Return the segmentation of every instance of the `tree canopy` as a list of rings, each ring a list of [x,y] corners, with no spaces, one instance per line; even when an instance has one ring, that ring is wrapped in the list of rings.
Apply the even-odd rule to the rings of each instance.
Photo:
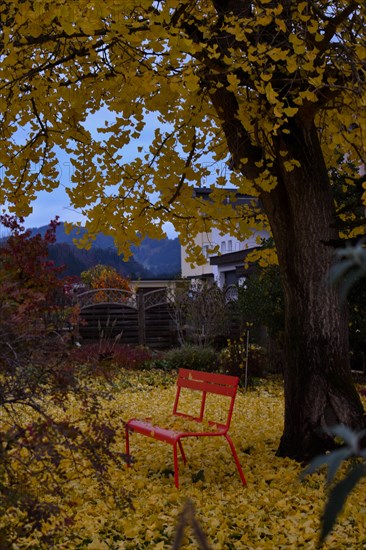
[[[232,169],[230,179],[241,191],[256,196],[277,186],[277,170],[294,171],[302,160],[291,140],[293,124],[311,127],[312,121],[321,131],[321,147],[328,168],[336,166],[345,170],[345,185],[356,187],[360,183],[357,167],[364,162],[365,104],[365,7],[363,3],[346,0],[293,2],[289,1],[148,0],[53,2],[27,0],[23,2],[4,1],[0,9],[1,19],[0,49],[2,164],[1,202],[20,215],[27,215],[39,190],[51,190],[59,185],[57,153],[61,149],[71,156],[73,167],[72,180],[67,190],[72,205],[87,215],[90,234],[99,231],[114,235],[121,247],[137,239],[137,232],[158,236],[165,221],[172,221],[182,238],[233,217],[230,208],[216,202],[201,207],[206,216],[197,216],[197,199],[193,199],[191,186],[200,185],[207,178],[217,186],[228,183],[221,164],[227,161]],[[238,212],[235,224],[241,235],[246,234],[255,221],[263,222],[263,214],[252,212],[249,218]],[[97,133],[91,130],[91,119],[102,112],[106,120]],[[155,132],[147,147],[138,142],[153,126]],[[132,161],[125,147],[132,142],[136,144],[136,156]]]

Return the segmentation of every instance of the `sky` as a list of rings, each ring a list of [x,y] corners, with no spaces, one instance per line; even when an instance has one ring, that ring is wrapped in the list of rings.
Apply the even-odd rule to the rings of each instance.
[[[39,193],[36,201],[32,204],[33,208],[33,213],[26,218],[24,225],[27,227],[38,227],[46,225],[58,215],[61,221],[76,222],[81,221],[82,223],[84,219],[81,213],[72,208],[69,203],[69,199],[65,189],[65,179],[67,179],[66,173],[70,171],[70,167],[66,163],[60,162],[61,180],[61,184],[57,189],[50,193],[44,191]]]

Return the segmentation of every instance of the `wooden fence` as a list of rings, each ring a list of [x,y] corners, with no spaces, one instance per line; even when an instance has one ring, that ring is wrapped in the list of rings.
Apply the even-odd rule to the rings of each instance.
[[[174,298],[174,291],[169,288],[164,288],[145,293],[114,289],[91,290],[77,295],[76,300],[80,310],[78,328],[78,335],[82,340],[119,339],[119,343],[146,345],[153,348],[164,348],[174,346],[177,341],[177,332],[172,313],[172,305]]]

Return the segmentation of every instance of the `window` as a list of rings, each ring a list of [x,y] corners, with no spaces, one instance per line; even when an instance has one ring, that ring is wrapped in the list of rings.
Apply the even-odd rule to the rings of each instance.
[[[227,242],[223,241],[221,243],[221,252],[222,254],[226,253],[226,243]]]
[[[232,252],[232,240],[228,240],[228,252]]]

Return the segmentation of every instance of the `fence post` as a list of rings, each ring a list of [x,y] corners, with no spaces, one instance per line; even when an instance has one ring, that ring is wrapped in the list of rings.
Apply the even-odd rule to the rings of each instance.
[[[138,317],[138,336],[139,344],[141,345],[145,345],[146,341],[145,322],[145,307],[144,294],[142,289],[139,289],[137,295]]]

